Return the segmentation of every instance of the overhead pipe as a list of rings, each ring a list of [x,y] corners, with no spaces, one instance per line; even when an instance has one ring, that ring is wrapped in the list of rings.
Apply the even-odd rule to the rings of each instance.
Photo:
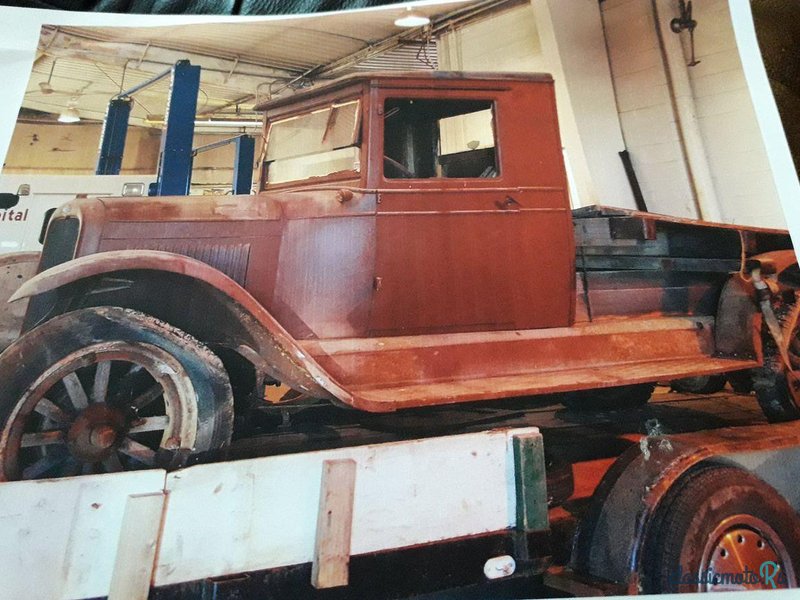
[[[679,136],[685,164],[694,195],[694,199],[699,218],[707,221],[722,222],[723,218],[721,207],[716,192],[711,171],[697,117],[697,113],[685,58],[680,38],[670,29],[670,24],[674,0],[651,0],[656,31],[667,80],[674,117],[679,129]]]

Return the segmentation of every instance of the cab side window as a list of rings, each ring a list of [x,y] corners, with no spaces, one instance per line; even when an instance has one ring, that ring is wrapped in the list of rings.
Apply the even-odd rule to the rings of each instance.
[[[387,99],[384,106],[384,154],[383,161],[384,175],[387,179],[410,178],[488,178],[497,177],[499,173],[496,150],[493,102],[484,100],[400,99]]]

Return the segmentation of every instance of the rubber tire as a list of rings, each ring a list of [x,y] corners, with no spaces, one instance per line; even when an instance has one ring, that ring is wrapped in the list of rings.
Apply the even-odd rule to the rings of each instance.
[[[561,398],[561,403],[570,410],[592,410],[601,411],[631,409],[643,406],[647,404],[655,388],[655,384],[648,383],[646,384],[638,384],[565,393]]]
[[[230,441],[233,428],[233,398],[230,384],[221,360],[205,346],[186,333],[168,324],[137,311],[116,307],[98,307],[82,309],[60,315],[36,327],[11,344],[0,356],[0,431],[4,430],[20,396],[32,386],[41,373],[58,361],[88,345],[106,341],[118,341],[149,344],[159,347],[174,357],[185,370],[195,391],[197,400],[197,437],[194,448],[175,451],[172,456],[163,456],[163,466],[170,469],[182,467],[190,457],[226,446]],[[7,471],[7,466],[0,459],[0,481],[16,479],[18,474]]]
[[[714,465],[700,468],[688,473],[672,486],[651,520],[644,546],[642,582],[646,593],[674,593],[680,591],[676,581],[668,576],[680,567],[685,574],[698,572],[702,559],[702,552],[708,537],[725,518],[738,514],[749,514],[757,517],[777,531],[792,560],[795,572],[800,572],[800,520],[796,512],[770,485],[741,469]]]
[[[676,391],[681,393],[702,394],[712,394],[718,392],[725,388],[726,379],[724,375],[707,375],[703,376],[689,377],[671,381],[671,388]]]

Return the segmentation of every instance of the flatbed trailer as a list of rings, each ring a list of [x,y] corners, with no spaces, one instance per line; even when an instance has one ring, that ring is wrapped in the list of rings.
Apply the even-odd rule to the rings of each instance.
[[[474,406],[449,424],[451,436],[434,431],[410,433],[407,419],[367,435],[353,436],[354,424],[333,449],[299,452],[315,434],[307,427],[291,433],[279,455],[194,466],[171,474],[159,470],[0,484],[0,534],[19,543],[4,545],[2,591],[4,597],[85,598],[100,596],[161,599],[269,597],[340,598],[403,598],[450,590],[454,598],[473,589],[508,598],[653,592],[652,564],[643,565],[642,556],[664,522],[675,523],[668,513],[695,478],[734,469],[739,487],[756,477],[762,495],[792,507],[791,519],[771,524],[769,535],[748,540],[757,559],[764,548],[791,546],[798,523],[798,495],[792,480],[800,457],[800,437],[792,424],[763,425],[753,396],[719,395],[709,398],[659,394],[650,408],[623,411],[603,423],[589,423],[587,415],[543,403],[528,415],[514,401],[491,407]],[[571,464],[571,483],[565,484],[559,457],[566,448],[584,453],[585,465]],[[751,515],[738,512],[747,521],[727,524],[733,535],[757,535]],[[255,452],[252,439],[231,449],[234,458]],[[792,585],[798,554],[791,554],[787,568]],[[499,429],[472,432],[492,417]],[[320,572],[335,573],[332,588],[319,579]],[[569,440],[576,435],[592,443],[577,449]],[[543,434],[525,423],[546,422]],[[728,490],[705,486],[706,497]],[[728,427],[689,431],[715,422]],[[748,564],[748,571],[758,573],[761,563],[777,560]],[[663,436],[659,427],[684,431]],[[330,509],[333,521],[318,518]],[[47,539],[47,556],[42,556],[42,539]],[[783,580],[768,570],[778,588]],[[718,408],[727,402],[730,418]],[[706,523],[706,534],[719,524]],[[339,552],[323,551],[332,543]],[[264,450],[277,447],[265,440]]]

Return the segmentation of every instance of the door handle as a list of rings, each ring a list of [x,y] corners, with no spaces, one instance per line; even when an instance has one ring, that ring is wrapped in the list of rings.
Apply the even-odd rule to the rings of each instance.
[[[506,196],[504,200],[499,200],[495,202],[497,207],[502,210],[517,210],[521,207],[520,203],[510,196]]]

